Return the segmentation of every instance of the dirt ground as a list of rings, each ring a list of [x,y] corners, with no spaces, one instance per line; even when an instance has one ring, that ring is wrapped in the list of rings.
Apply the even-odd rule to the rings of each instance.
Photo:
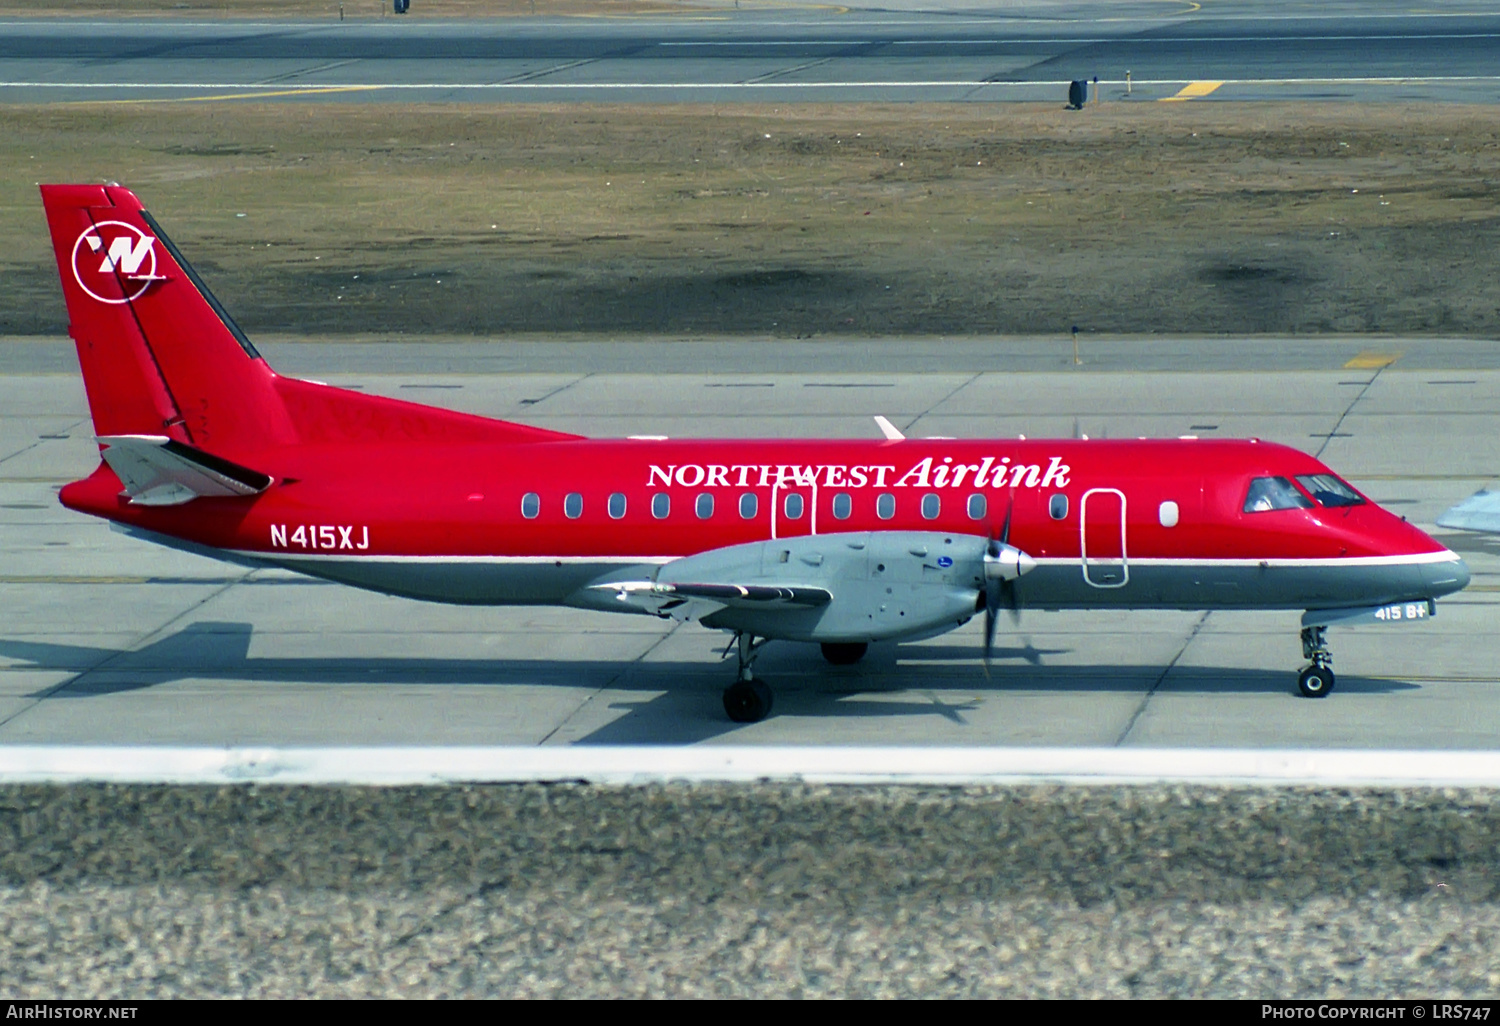
[[[1062,333],[1070,327],[1108,333],[1434,333],[1500,337],[1500,112],[1491,107],[1324,104],[1111,104],[1077,113],[1041,105],[596,106],[140,103],[0,107],[0,334],[61,334],[67,325],[34,182],[117,180],[134,188],[247,330],[276,333],[765,335]]]

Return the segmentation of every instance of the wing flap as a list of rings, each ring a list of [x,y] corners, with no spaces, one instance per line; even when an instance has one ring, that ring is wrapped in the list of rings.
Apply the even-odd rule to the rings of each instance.
[[[101,456],[120,480],[132,504],[151,506],[177,505],[199,497],[232,497],[258,494],[271,484],[272,477],[163,436],[145,435],[100,436],[99,441],[105,447]]]

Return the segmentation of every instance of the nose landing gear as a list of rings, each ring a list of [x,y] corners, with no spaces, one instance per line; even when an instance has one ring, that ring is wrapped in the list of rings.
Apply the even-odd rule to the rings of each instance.
[[[1325,698],[1335,687],[1335,677],[1332,671],[1332,654],[1327,644],[1325,626],[1310,626],[1302,628],[1301,637],[1304,656],[1313,662],[1299,673],[1298,684],[1299,692],[1306,698]]]
[[[753,635],[738,631],[732,644],[736,647],[738,660],[737,681],[724,690],[723,702],[726,713],[733,722],[740,723],[753,723],[764,719],[770,712],[773,702],[772,689],[762,680],[753,676],[753,662],[760,648],[765,644],[767,639],[756,642]]]

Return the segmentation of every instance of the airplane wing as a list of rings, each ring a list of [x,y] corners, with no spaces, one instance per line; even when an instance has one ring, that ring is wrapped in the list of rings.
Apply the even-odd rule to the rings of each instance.
[[[1481,490],[1443,513],[1435,521],[1441,527],[1463,530],[1494,533],[1500,533],[1500,492]]]
[[[272,477],[163,436],[137,435],[100,436],[99,442],[106,447],[101,456],[120,479],[132,504],[152,506],[178,505],[199,497],[247,496],[259,493],[270,485]]]
[[[680,620],[698,620],[726,608],[765,608],[769,606],[808,608],[826,605],[832,601],[832,593],[825,588],[798,585],[662,582],[644,580],[608,582],[591,586],[589,590],[613,594],[615,600],[643,611]]]
[[[726,605],[758,606],[768,604],[779,604],[810,607],[829,604],[833,595],[824,588],[804,586],[718,584],[706,583],[668,583],[653,585],[659,593],[694,598],[707,598],[722,602]]]

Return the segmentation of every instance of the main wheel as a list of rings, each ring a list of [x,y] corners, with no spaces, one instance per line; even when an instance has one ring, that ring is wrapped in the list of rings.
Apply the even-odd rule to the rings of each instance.
[[[867,643],[859,642],[851,643],[821,643],[822,656],[832,665],[851,665],[856,663],[864,657],[869,647]]]
[[[726,713],[731,720],[738,723],[753,723],[764,719],[770,712],[773,702],[773,694],[769,686],[759,678],[746,681],[738,681],[726,689],[723,694],[723,702]]]
[[[1300,673],[1298,681],[1299,690],[1302,696],[1309,698],[1325,698],[1335,687],[1335,677],[1331,670],[1314,665],[1310,665]]]

